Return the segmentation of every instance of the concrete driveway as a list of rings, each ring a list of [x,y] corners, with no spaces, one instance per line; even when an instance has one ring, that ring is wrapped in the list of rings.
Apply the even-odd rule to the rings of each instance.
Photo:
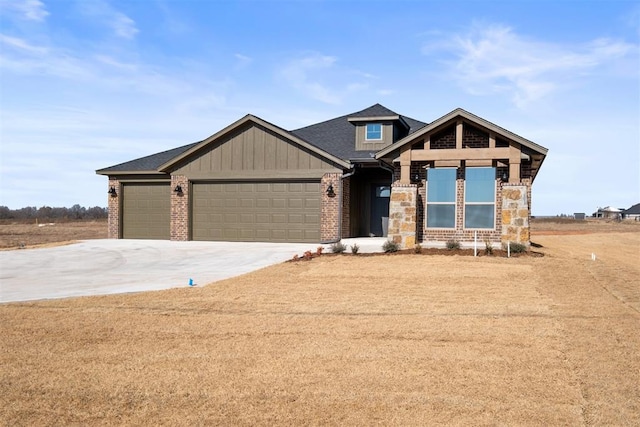
[[[189,279],[193,279],[194,285],[203,285],[219,280],[239,275],[291,259],[296,254],[300,255],[307,250],[315,251],[320,244],[203,242],[180,242],[149,240],[124,240],[106,239],[84,241],[75,244],[48,248],[5,251],[0,251],[0,302],[22,301],[157,290],[189,286]],[[378,251],[384,239],[346,239],[345,244],[359,243],[362,252]],[[329,251],[329,245],[325,245],[325,251]]]

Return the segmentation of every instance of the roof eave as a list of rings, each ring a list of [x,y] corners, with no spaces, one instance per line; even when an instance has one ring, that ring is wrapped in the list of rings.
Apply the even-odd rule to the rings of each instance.
[[[167,173],[156,170],[119,170],[115,171],[106,169],[99,169],[101,170],[96,170],[96,174],[101,175],[107,176],[116,175],[165,175]]]

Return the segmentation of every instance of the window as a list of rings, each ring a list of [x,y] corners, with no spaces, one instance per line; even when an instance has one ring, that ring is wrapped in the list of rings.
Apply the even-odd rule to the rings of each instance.
[[[427,228],[455,228],[456,192],[456,181],[457,169],[453,168],[440,168],[436,169],[429,169],[427,173]]]
[[[495,226],[495,198],[496,172],[495,168],[489,167],[466,168],[465,175],[465,228],[478,229],[493,229]]]
[[[366,140],[382,140],[382,125],[378,123],[374,124],[367,124],[366,127]]]

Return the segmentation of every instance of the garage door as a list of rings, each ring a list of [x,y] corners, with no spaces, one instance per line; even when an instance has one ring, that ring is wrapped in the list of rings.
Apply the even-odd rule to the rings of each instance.
[[[192,240],[231,241],[311,242],[320,242],[320,182],[296,182],[241,182],[195,183],[192,189],[193,193]]]
[[[171,195],[169,183],[150,184],[146,183],[127,183],[123,185],[122,226],[123,238],[138,239],[170,239],[170,201]]]

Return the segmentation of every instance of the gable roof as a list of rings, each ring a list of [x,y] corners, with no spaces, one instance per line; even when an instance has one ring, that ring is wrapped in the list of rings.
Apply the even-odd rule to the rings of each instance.
[[[414,132],[378,152],[375,156],[376,159],[381,159],[398,150],[405,145],[414,143],[416,139],[459,117],[464,119],[469,122],[473,123],[520,144],[534,154],[532,157],[532,178],[533,180],[547,153],[548,149],[488,121],[461,108],[456,109]]]
[[[355,146],[355,127],[349,120],[349,118],[360,118],[397,119],[402,121],[407,125],[409,134],[425,126],[426,123],[396,113],[379,104],[376,104],[372,106],[360,111],[342,116],[319,123],[291,131],[291,133],[330,153],[340,158],[345,159],[371,158],[375,151],[368,152],[364,151],[356,151]]]
[[[308,142],[281,128],[255,116],[249,114],[211,136],[200,142],[193,145],[179,154],[160,165],[157,170],[166,172],[186,158],[200,150],[216,140],[248,123],[253,123],[263,127],[301,146],[310,151],[315,153],[331,162],[336,164],[346,169],[350,167],[349,163],[338,157]]]

